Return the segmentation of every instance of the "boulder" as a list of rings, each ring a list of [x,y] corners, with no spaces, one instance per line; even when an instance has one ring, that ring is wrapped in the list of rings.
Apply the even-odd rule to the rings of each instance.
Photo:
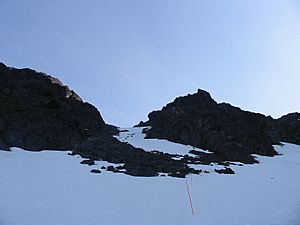
[[[95,161],[91,159],[86,159],[88,160],[84,160],[79,163],[82,164],[86,164],[90,166],[95,165]]]
[[[230,168],[226,167],[223,169],[215,169],[214,171],[220,174],[235,174],[235,172]]]
[[[93,173],[97,173],[97,174],[101,173],[101,171],[97,169],[93,169],[89,172]]]

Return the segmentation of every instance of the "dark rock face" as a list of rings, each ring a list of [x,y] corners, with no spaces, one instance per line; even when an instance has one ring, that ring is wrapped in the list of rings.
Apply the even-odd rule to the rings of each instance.
[[[179,171],[192,172],[184,163],[172,159],[169,155],[149,153],[125,143],[120,142],[115,138],[111,136],[119,132],[117,128],[106,124],[98,111],[95,107],[88,103],[83,102],[80,97],[57,79],[30,69],[18,69],[6,67],[4,64],[0,63],[0,149],[9,149],[9,147],[19,147],[28,150],[73,150],[72,155],[78,154],[85,158],[92,159],[84,162],[87,163],[97,160],[102,160],[114,163],[124,163],[126,168],[126,173],[130,175],[148,176],[149,171],[172,173]]]
[[[0,150],[10,151],[9,146],[5,143],[4,142],[0,137]]]
[[[0,104],[1,108],[0,113],[0,137],[8,146],[12,146],[30,150],[53,149],[71,149],[79,145],[88,136],[97,133],[107,133],[107,127],[97,109],[91,105],[83,102],[74,91],[70,90],[67,86],[63,86],[60,81],[44,74],[38,73],[29,69],[13,69],[0,64],[0,93],[1,91]]]
[[[281,141],[285,141],[296,143],[300,143],[299,137],[299,121],[294,118],[299,118],[299,114],[293,114],[282,118],[277,121],[270,117],[267,117],[261,114],[244,111],[238,108],[225,103],[219,104],[212,99],[209,93],[199,89],[197,93],[183,97],[176,98],[174,102],[168,104],[161,110],[152,112],[148,115],[149,120],[145,122],[140,122],[139,126],[152,126],[144,131],[147,138],[156,138],[165,139],[179,143],[192,145],[204,149],[209,150],[215,153],[214,157],[218,158],[222,161],[239,161],[245,163],[254,163],[255,159],[250,154],[256,154],[272,156],[277,154],[272,145],[277,144]]]
[[[296,144],[300,145],[300,113],[291,113],[284,116],[283,116],[279,119],[278,119],[276,124],[279,131],[279,137],[280,141],[285,142]]]

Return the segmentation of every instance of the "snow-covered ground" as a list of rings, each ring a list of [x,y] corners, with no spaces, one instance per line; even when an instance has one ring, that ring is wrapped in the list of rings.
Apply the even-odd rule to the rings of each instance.
[[[144,127],[132,127],[128,128],[123,128],[119,130],[123,131],[114,137],[123,142],[127,142],[135,147],[144,149],[146,151],[159,151],[176,155],[181,155],[172,158],[175,159],[180,159],[180,156],[187,155],[194,157],[196,156],[188,152],[194,150],[206,153],[211,153],[210,151],[197,148],[193,146],[176,143],[165,140],[159,139],[145,139],[145,134],[141,133]],[[201,169],[210,172],[214,172],[214,169],[223,169],[226,167],[218,165],[214,164],[215,165],[188,165],[195,169]],[[238,165],[242,165],[242,163],[235,163]],[[233,168],[235,166],[229,166]]]
[[[76,156],[70,156],[65,152],[46,151],[40,152],[29,152],[15,148],[10,152],[0,151],[0,225],[95,225],[99,224],[108,225],[267,225],[300,225],[300,181],[299,177],[300,165],[300,146],[287,144],[283,147],[276,146],[276,150],[283,155],[270,158],[258,156],[260,164],[240,166],[234,166],[235,175],[221,175],[213,173],[189,176],[184,179],[168,177],[153,177],[149,178],[133,177],[122,174],[116,174],[102,170],[102,174],[93,174],[88,171],[108,164],[101,161],[90,167],[79,163],[82,159]],[[158,140],[145,140],[141,137],[139,145],[149,146],[148,150],[154,149],[168,151],[168,148],[162,150]],[[185,181],[189,183],[195,215],[191,213]],[[184,146],[178,147],[178,144],[168,143],[172,148],[169,152],[178,152],[185,151]]]
[[[127,142],[136,147],[141,148],[147,151],[152,151],[157,150],[168,153],[173,154],[178,154],[182,155],[187,154],[191,150],[203,151],[201,152],[209,153],[209,151],[204,150],[188,145],[184,145],[172,142],[166,140],[152,139],[144,139],[145,135],[145,134],[142,133],[143,127],[132,127],[134,128],[129,128],[119,129],[124,131],[115,136],[118,140],[125,142]]]

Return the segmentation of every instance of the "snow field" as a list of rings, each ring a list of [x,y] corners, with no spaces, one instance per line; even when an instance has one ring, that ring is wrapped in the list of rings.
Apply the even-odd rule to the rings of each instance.
[[[285,143],[285,147],[276,146],[276,150],[282,155],[274,157],[257,157],[261,164],[238,166],[230,166],[237,173],[233,175],[221,175],[214,173],[188,176],[184,179],[168,177],[158,177],[144,178],[112,173],[100,169],[102,165],[107,167],[108,163],[97,161],[95,166],[80,165],[81,158],[77,156],[70,156],[65,152],[52,151],[28,152],[14,147],[11,152],[0,151],[0,225],[94,225],[98,224],[111,225],[260,225],[300,225],[300,181],[299,177],[300,165],[300,146]],[[161,148],[161,140],[146,140],[142,138],[133,140],[127,137],[128,142],[145,147],[149,150],[157,147],[159,150],[168,151],[171,145],[170,153],[186,151],[189,147],[183,146],[176,148],[177,144],[164,142],[166,148]],[[189,184],[195,215],[191,213],[185,181]],[[99,169],[103,172],[99,174],[89,173],[90,169]]]

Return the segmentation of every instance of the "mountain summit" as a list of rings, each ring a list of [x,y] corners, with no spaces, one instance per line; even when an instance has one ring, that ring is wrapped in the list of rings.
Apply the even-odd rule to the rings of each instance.
[[[215,153],[215,157],[222,161],[238,161],[246,163],[254,163],[256,159],[250,154],[256,154],[268,156],[272,156],[277,154],[272,145],[282,142],[288,142],[296,144],[300,144],[300,113],[289,114],[277,120],[269,116],[267,117],[261,114],[245,111],[226,103],[218,103],[214,101],[208,92],[198,89],[197,93],[194,94],[176,98],[173,102],[168,104],[160,110],[151,112],[148,116],[149,120],[146,122],[142,122],[137,126],[152,126],[144,131],[147,138],[153,138],[166,139],[178,143],[187,144],[211,151]]]

